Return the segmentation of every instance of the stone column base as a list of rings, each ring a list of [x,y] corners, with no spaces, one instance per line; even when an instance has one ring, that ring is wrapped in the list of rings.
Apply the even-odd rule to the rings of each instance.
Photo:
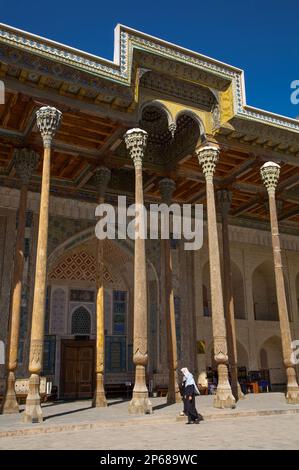
[[[213,406],[216,408],[236,408],[236,402],[232,392],[230,384],[228,378],[228,370],[226,364],[220,363],[218,366],[218,384],[214,401]]]
[[[286,402],[289,404],[295,404],[293,405],[299,404],[299,388],[290,388],[292,387],[288,388],[286,395]]]
[[[214,407],[223,409],[224,408],[235,408],[236,404],[235,399],[230,389],[221,389],[218,385],[217,389],[213,404]]]
[[[152,405],[147,395],[146,397],[142,396],[134,396],[134,394],[133,393],[133,397],[131,401],[130,400],[129,408],[128,410],[130,414],[152,414]]]
[[[295,367],[291,366],[286,366],[287,385],[286,402],[289,404],[299,404],[299,389],[296,376],[296,372]]]
[[[96,388],[92,403],[93,408],[94,407],[108,407],[107,402],[105,394],[104,385],[104,380],[103,375],[98,373],[97,375],[96,382]]]
[[[31,374],[29,381],[29,392],[27,396],[25,408],[23,418],[23,422],[28,423],[39,423],[43,421],[42,411],[40,403],[39,386],[40,379],[38,374]]]
[[[10,414],[19,413],[19,407],[16,396],[15,389],[15,375],[13,371],[10,371],[8,375],[7,382],[7,387],[1,411],[1,413],[6,414]]]

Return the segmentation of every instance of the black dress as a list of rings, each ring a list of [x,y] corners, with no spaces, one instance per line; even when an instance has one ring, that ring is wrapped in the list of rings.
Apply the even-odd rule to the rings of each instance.
[[[185,413],[188,417],[188,422],[192,422],[197,421],[199,420],[199,416],[197,411],[195,407],[195,389],[194,385],[189,385],[184,387],[184,411]]]

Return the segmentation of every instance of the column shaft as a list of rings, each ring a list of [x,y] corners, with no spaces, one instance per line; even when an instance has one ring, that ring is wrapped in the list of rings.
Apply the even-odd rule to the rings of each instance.
[[[197,150],[199,161],[202,165],[206,180],[207,208],[207,220],[208,224],[210,277],[212,312],[212,322],[214,346],[214,357],[217,364],[218,376],[218,384],[214,402],[214,406],[218,408],[230,407],[235,407],[235,401],[228,378],[228,367],[227,344],[224,312],[223,295],[221,277],[220,258],[218,238],[213,177],[218,159],[219,151],[217,146],[207,145]]]
[[[222,232],[223,254],[223,277],[224,281],[223,285],[224,297],[224,309],[225,313],[228,348],[228,354],[231,376],[231,382],[232,392],[236,400],[244,398],[238,379],[237,350],[237,344],[235,323],[233,290],[231,265],[230,256],[230,249],[228,225],[227,214],[222,211]]]
[[[130,413],[152,413],[151,404],[148,397],[148,390],[146,384],[146,367],[148,362],[147,329],[147,292],[146,269],[145,240],[139,237],[137,228],[137,235],[135,240],[134,265],[134,329],[133,352],[133,360],[136,367],[135,374],[135,383],[133,391],[133,397],[128,408]],[[135,202],[138,206],[143,204],[142,166],[135,166]]]
[[[8,337],[8,345],[7,352],[8,356],[7,365],[7,386],[2,408],[2,413],[12,413],[19,412],[19,408],[15,392],[15,369],[17,368],[18,346],[19,338],[20,320],[22,293],[22,285],[24,262],[24,242],[26,219],[26,210],[28,186],[24,182],[21,186],[18,215],[18,224],[15,251],[12,292],[10,308],[10,315]]]
[[[170,244],[170,240],[164,239],[166,240],[162,240],[164,256],[165,270],[165,300],[166,320],[167,342],[168,370],[168,386],[167,401],[169,404],[179,402],[181,402],[181,397],[178,382],[178,371],[177,350],[176,331],[175,316],[174,295],[172,279],[172,256]]]
[[[284,280],[280,242],[276,206],[274,191],[269,191],[269,204],[271,227],[274,264],[275,273],[276,291],[279,317],[282,343],[282,347],[284,363],[286,368],[287,382],[287,388],[286,399],[289,404],[299,404],[299,389],[296,377],[296,370],[291,358],[292,353],[291,342],[292,341],[290,327]]]
[[[104,239],[97,238],[96,243],[97,247],[96,260],[96,284],[97,288],[96,311],[96,386],[93,401],[93,407],[107,407],[107,402],[104,387],[105,354],[105,329],[104,306]],[[109,182],[111,173],[109,169],[105,167],[100,167],[96,173],[96,177],[98,188],[98,195],[99,193],[98,204],[100,205],[104,204],[105,198],[105,194],[108,182]]]
[[[292,350],[290,325],[289,321],[284,279],[280,242],[275,195],[276,187],[278,183],[280,171],[280,167],[277,163],[271,162],[266,162],[260,170],[262,180],[268,192],[271,230],[275,277],[277,301],[280,325],[282,343],[283,359],[286,370],[287,382],[286,402],[292,404],[299,404],[299,389],[296,377],[295,362],[292,355]]]
[[[42,180],[40,204],[39,225],[38,231],[37,252],[33,305],[31,331],[29,365],[29,371],[31,375],[29,381],[29,392],[27,396],[24,417],[24,422],[41,422],[43,418],[40,403],[39,386],[42,363],[44,332],[45,306],[46,279],[47,261],[48,224],[49,202],[50,178],[50,147],[45,147],[44,152]]]

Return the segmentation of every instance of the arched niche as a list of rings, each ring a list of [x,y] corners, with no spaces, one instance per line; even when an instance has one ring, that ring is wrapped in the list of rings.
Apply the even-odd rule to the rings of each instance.
[[[282,351],[281,338],[277,336],[271,336],[263,342],[260,348],[259,355],[260,361],[260,365],[261,369],[265,368],[269,370],[270,381],[272,386],[280,386],[286,382],[285,368],[283,362],[283,356]]]
[[[79,336],[83,335],[83,336],[92,334],[91,333],[91,315],[88,309],[84,306],[80,306],[76,308],[72,311],[71,318],[71,335]]]
[[[258,266],[254,271],[252,277],[252,282],[254,310],[255,320],[272,321],[278,321],[278,314],[275,279],[273,263],[267,260]]]
[[[194,154],[196,147],[205,140],[205,130],[202,120],[193,111],[186,108],[180,111],[176,116],[174,122],[171,114],[165,105],[156,100],[142,104],[139,116],[139,126],[148,133],[148,137],[144,160],[160,164],[167,163],[179,157],[184,158],[185,156]]]
[[[231,264],[232,274],[232,283],[234,306],[234,314],[236,319],[246,319],[245,305],[244,298],[244,290],[243,279],[241,271],[233,261]],[[203,316],[211,316],[212,312],[211,303],[210,278],[209,263],[208,261],[204,266],[203,270],[202,279],[203,312]]]
[[[237,340],[237,361],[238,367],[246,367],[247,372],[249,369],[249,358],[248,353],[245,347],[241,342]]]

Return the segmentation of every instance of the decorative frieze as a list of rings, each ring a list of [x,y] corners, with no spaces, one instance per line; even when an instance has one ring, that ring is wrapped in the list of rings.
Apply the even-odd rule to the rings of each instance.
[[[18,64],[24,52],[34,53],[34,58],[37,62],[46,58],[58,62],[47,71],[57,76],[61,73],[60,65],[76,67],[76,71],[68,71],[70,78],[80,69],[92,73],[98,77],[105,77],[119,83],[130,84],[132,79],[133,57],[139,54],[139,58],[144,58],[140,65],[149,69],[154,69],[174,75],[185,80],[201,83],[219,90],[224,90],[231,82],[234,95],[234,106],[236,114],[249,118],[253,121],[265,122],[275,126],[299,132],[299,125],[295,119],[278,116],[272,113],[256,109],[246,105],[244,80],[242,70],[212,59],[165,42],[153,37],[122,26],[117,26],[115,46],[114,63],[54,42],[46,41],[39,37],[31,35],[7,26],[2,25],[0,29],[0,42],[14,47],[12,60]]]

